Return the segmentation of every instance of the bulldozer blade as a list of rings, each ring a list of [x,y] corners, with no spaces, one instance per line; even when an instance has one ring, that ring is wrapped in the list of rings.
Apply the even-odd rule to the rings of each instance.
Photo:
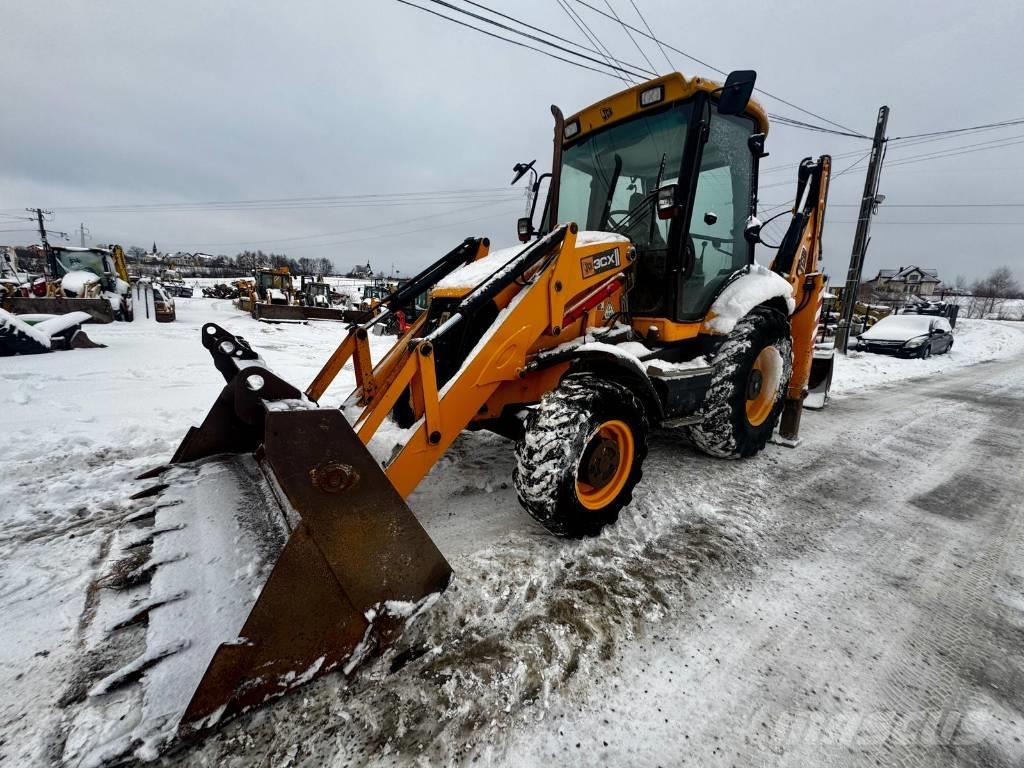
[[[808,381],[808,393],[803,403],[804,407],[811,410],[820,410],[827,404],[833,376],[835,349],[815,349]]]

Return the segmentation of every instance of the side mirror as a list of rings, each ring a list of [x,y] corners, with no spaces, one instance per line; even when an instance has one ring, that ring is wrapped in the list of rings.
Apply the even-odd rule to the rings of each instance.
[[[739,115],[746,109],[752,95],[756,78],[756,70],[738,70],[730,73],[721,91],[717,110],[720,115]]]
[[[682,202],[679,198],[679,184],[668,184],[659,188],[657,192],[657,214],[659,219],[664,220],[668,220],[674,218],[682,212],[683,206]]]
[[[514,186],[527,172],[533,170],[533,167],[536,162],[536,158],[529,163],[516,163],[513,168],[514,174],[513,180],[511,182],[510,186]]]
[[[524,243],[528,242],[534,233],[531,217],[522,217],[517,220],[517,232],[519,240]]]

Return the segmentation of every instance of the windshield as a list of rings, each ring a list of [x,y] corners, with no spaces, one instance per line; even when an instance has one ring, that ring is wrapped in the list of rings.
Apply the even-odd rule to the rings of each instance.
[[[653,229],[654,192],[659,186],[677,181],[691,108],[687,103],[657,112],[647,113],[596,133],[565,149],[563,155],[558,204],[558,217],[561,222],[575,221],[582,229],[620,232],[630,238],[637,247],[666,248],[669,222],[655,219]]]

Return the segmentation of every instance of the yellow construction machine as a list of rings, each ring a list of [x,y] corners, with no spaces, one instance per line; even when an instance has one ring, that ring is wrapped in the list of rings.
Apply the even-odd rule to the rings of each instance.
[[[102,697],[142,675],[150,689],[126,721],[135,741],[198,732],[335,669],[348,674],[367,658],[382,653],[404,623],[450,583],[451,567],[404,502],[464,429],[487,429],[508,437],[517,458],[513,481],[523,508],[557,536],[589,538],[615,522],[639,481],[651,429],[669,428],[704,452],[723,457],[747,457],[763,449],[781,420],[780,438],[794,443],[812,367],[823,288],[821,237],[830,169],[829,156],[800,163],[791,225],[770,266],[756,264],[758,171],[769,123],[765,111],[751,99],[755,72],[733,72],[724,85],[674,73],[615,94],[565,119],[556,107],[553,167],[540,221],[520,220],[521,245],[492,251],[486,237],[468,238],[385,299],[375,316],[352,327],[305,391],[276,377],[244,339],[208,323],[201,339],[227,383],[201,426],[190,430],[168,464],[145,475],[159,483],[139,493],[139,518],[155,532],[150,539],[132,539],[133,567],[152,578],[128,581],[147,624],[146,651],[95,686],[91,695]],[[381,360],[372,361],[368,333],[425,289],[430,291],[429,307]],[[351,361],[357,385],[341,408],[317,406],[336,375]]]

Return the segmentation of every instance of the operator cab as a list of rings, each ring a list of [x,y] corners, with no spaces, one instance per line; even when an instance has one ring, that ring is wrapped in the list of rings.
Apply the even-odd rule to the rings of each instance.
[[[635,282],[627,297],[634,324],[646,334],[652,326],[664,341],[695,337],[715,297],[738,272],[753,262],[753,241],[745,233],[756,207],[757,166],[768,121],[762,108],[750,99],[755,72],[734,72],[724,86],[698,78],[688,80],[677,73],[620,93],[574,115],[562,124],[561,146],[556,148],[556,173],[550,187],[544,230],[550,230],[553,223],[575,221],[582,228],[626,235],[637,251]]]

